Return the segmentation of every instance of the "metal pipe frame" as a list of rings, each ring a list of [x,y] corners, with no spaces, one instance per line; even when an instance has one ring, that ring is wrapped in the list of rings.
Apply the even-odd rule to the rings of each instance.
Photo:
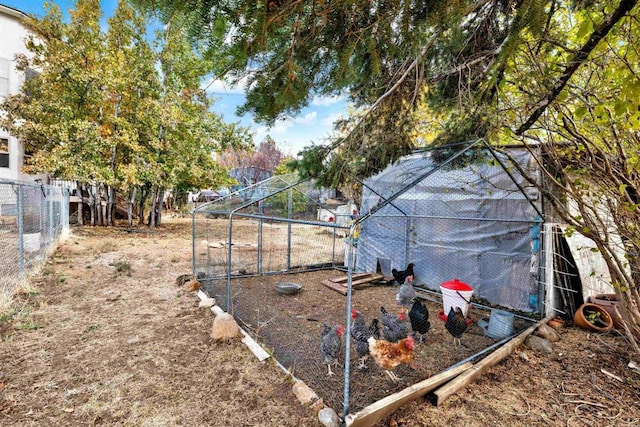
[[[356,220],[356,225],[358,225],[372,216],[378,211],[388,205],[415,186],[420,182],[441,169],[482,141],[482,139],[478,139],[471,143],[465,148],[460,151],[435,167],[420,175],[400,190],[395,193],[389,198],[373,207],[370,211]]]

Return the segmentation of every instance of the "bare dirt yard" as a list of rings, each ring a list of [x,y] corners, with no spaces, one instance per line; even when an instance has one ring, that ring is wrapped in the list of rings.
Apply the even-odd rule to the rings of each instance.
[[[0,319],[0,426],[68,426],[101,425],[162,426],[319,426],[316,415],[298,403],[291,391],[291,382],[273,362],[260,363],[241,342],[213,343],[208,339],[213,317],[209,309],[198,309],[198,297],[175,284],[177,275],[191,272],[191,227],[188,219],[168,219],[158,230],[113,228],[75,228],[70,238],[60,246],[32,282],[34,290],[19,296],[16,310]],[[631,358],[624,338],[614,333],[593,334],[567,324],[559,330],[562,337],[549,355],[523,348],[437,408],[427,398],[410,403],[381,422],[378,426],[488,426],[635,426],[640,425],[640,374],[627,366]],[[309,322],[308,317],[324,320],[330,311],[322,304],[324,289],[308,287],[302,292],[315,293],[315,307],[300,309],[293,300],[278,310],[281,316],[292,315],[291,321],[273,322],[262,327],[262,335],[284,340],[298,324],[306,325],[311,340],[319,330],[320,322]],[[438,370],[443,362],[459,360],[463,356],[444,346],[422,348],[418,356],[427,376]],[[383,289],[355,291],[356,303],[366,306],[370,317],[381,300],[389,303]],[[324,373],[324,366],[315,364],[316,354],[294,356],[285,363],[300,378],[314,369],[304,369],[304,363],[316,366],[317,377]],[[382,374],[374,366],[358,374],[356,385],[364,390],[381,388]],[[432,315],[433,335],[445,337],[436,315]],[[417,374],[406,369],[397,372],[408,385]],[[329,403],[339,400],[339,396],[326,396]],[[287,325],[282,336],[276,325]],[[256,286],[249,281],[242,286]],[[242,291],[232,297],[242,298]]]

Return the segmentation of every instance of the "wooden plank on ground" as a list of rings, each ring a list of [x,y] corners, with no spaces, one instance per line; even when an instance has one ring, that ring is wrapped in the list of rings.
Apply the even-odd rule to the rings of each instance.
[[[534,332],[540,325],[549,321],[552,317],[547,317],[533,325],[505,344],[497,350],[477,363],[470,369],[450,382],[437,389],[434,393],[437,397],[436,406],[438,406],[449,397],[475,380],[479,376],[487,371],[493,366],[512,354],[514,350],[524,342],[526,338]]]
[[[331,278],[328,280],[334,283],[346,283],[348,280],[348,275],[344,275],[346,276],[340,276],[335,278]],[[364,272],[366,273],[358,273],[352,274],[352,280],[354,279],[361,278],[363,277],[372,275],[374,273],[370,273]]]
[[[388,396],[366,407],[360,411],[354,414],[348,414],[346,418],[346,426],[351,427],[361,427],[374,425],[382,419],[398,409],[403,405],[424,395],[444,383],[450,380],[473,366],[470,361],[464,364],[441,372],[429,378],[408,387],[401,391]]]
[[[373,275],[359,279],[355,280],[352,280],[352,286],[355,287],[359,285],[365,284],[373,281],[378,280],[384,277],[382,274],[375,274],[377,275]],[[341,285],[346,288],[348,285],[348,283],[342,283]]]
[[[321,283],[331,289],[342,294],[343,295],[347,295],[347,289],[341,285],[330,281],[331,280],[325,280],[321,282]]]

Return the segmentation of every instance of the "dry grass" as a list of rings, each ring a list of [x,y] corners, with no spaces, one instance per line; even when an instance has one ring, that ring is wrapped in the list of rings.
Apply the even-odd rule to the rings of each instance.
[[[4,316],[9,314],[11,311],[14,300],[11,294],[10,293],[6,293],[4,291],[0,292],[0,316]]]
[[[190,228],[186,222],[178,225],[167,224],[161,233],[124,233],[115,229],[89,228],[76,230],[75,236],[59,248],[37,278],[38,288],[17,295],[10,316],[0,321],[0,335],[4,341],[0,357],[0,425],[22,426],[41,425],[72,426],[96,424],[141,426],[272,425],[293,426],[314,424],[315,416],[298,405],[282,372],[274,364],[261,365],[239,340],[226,344],[211,344],[209,333],[213,317],[209,311],[197,308],[198,299],[175,285],[176,275],[190,272]]]
[[[319,426],[315,416],[299,405],[291,393],[291,383],[273,363],[262,364],[239,342],[212,344],[209,337],[212,320],[210,311],[197,308],[198,298],[175,285],[176,276],[190,272],[190,219],[165,223],[159,233],[125,233],[116,229],[88,228],[77,230],[71,240],[60,246],[35,281],[38,286],[16,295],[10,316],[0,317],[0,426],[66,426],[99,425],[156,426]],[[598,335],[566,327],[551,356],[521,350],[527,357],[512,356],[438,408],[425,401],[411,402],[378,426],[488,425],[507,426],[640,425],[640,375],[627,368],[629,359],[623,338],[614,334]],[[130,276],[114,267],[119,260],[131,266]],[[623,384],[601,373],[602,368],[624,379]]]

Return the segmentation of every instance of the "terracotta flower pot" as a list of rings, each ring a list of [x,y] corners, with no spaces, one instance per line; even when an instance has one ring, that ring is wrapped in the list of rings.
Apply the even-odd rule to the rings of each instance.
[[[582,304],[575,313],[573,319],[575,324],[585,329],[593,331],[604,332],[611,330],[613,326],[613,320],[607,311],[599,305],[591,303]]]
[[[614,293],[609,294],[601,294],[595,295],[590,297],[590,302],[598,305],[604,308],[609,314],[613,320],[613,324],[614,328],[619,329],[624,329],[624,325],[619,311],[617,307],[619,306],[620,302],[620,297]]]

